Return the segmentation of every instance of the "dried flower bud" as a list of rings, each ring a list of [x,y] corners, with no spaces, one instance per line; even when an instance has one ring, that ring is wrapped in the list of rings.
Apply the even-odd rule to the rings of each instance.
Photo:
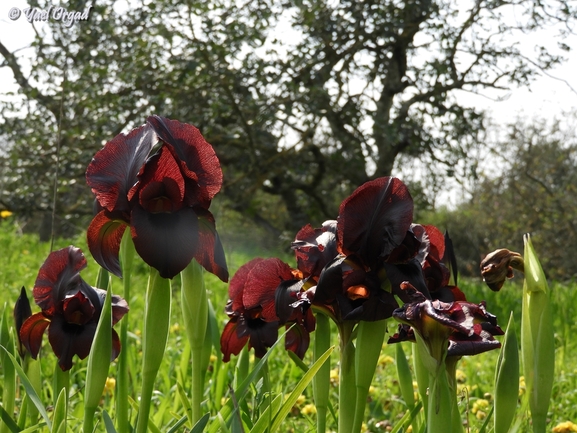
[[[492,291],[499,291],[507,278],[513,278],[513,269],[524,271],[524,262],[522,257],[519,253],[511,251],[507,249],[499,249],[485,256],[480,265],[481,269],[481,273],[485,282]]]

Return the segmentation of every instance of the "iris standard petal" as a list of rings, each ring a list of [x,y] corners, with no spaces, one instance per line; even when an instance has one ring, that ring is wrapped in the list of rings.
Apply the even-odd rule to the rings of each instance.
[[[122,277],[122,273],[120,265],[119,256],[120,245],[127,223],[122,219],[114,218],[107,211],[103,210],[94,217],[89,226],[87,232],[87,239],[90,252],[98,264],[118,277]]]
[[[229,298],[231,301],[230,311],[239,311],[244,310],[243,298],[242,294],[245,287],[248,276],[251,270],[260,262],[264,260],[263,258],[255,258],[240,267],[231,279],[229,286]]]
[[[356,253],[363,261],[367,265],[374,268],[380,260],[389,254],[397,246],[401,244],[412,222],[413,214],[413,201],[407,188],[398,178],[384,177],[363,184],[341,203],[338,221],[338,230],[339,250],[346,255]]]
[[[323,228],[315,229],[309,224],[305,226],[298,232],[292,245],[297,261],[297,267],[302,272],[305,277],[312,276],[318,278],[323,268],[338,255],[336,234],[337,228],[337,224],[334,220],[323,223]]]
[[[151,125],[146,124],[126,134],[119,134],[104,146],[93,158],[86,171],[86,179],[101,206],[110,211],[129,211],[129,205],[127,196],[129,191],[137,181],[137,177],[155,143],[159,140]]]
[[[192,125],[154,115],[149,117],[147,121],[161,140],[174,151],[177,159],[181,161],[181,166],[186,177],[195,182],[187,184],[187,200],[186,205],[192,206],[198,204],[206,208],[212,199],[221,189],[223,176],[219,161],[212,146],[206,141],[198,129]],[[199,191],[188,191],[190,186],[195,184],[199,186]]]
[[[243,294],[243,305],[248,310],[261,306],[262,310],[262,317],[266,322],[279,321],[276,315],[275,302],[275,295],[277,287],[284,281],[293,279],[292,269],[288,265],[277,258],[271,258],[264,260],[257,264],[249,273]]]
[[[60,250],[52,252],[48,257],[40,269],[35,284],[33,291],[33,295],[36,303],[43,311],[46,315],[51,316],[55,314],[60,307],[60,303],[64,298],[69,290],[74,290],[80,283],[81,279],[79,272],[87,266],[86,260],[81,250],[72,246]]]
[[[161,277],[166,278],[172,278],[181,272],[190,262],[197,251],[199,237],[197,216],[193,209],[185,208],[173,213],[151,213],[136,205],[131,214],[131,231],[136,251],[146,263],[158,270]]]
[[[172,212],[182,208],[185,191],[185,185],[184,178],[179,165],[172,154],[167,148],[163,146],[160,151],[147,160],[141,173],[138,177],[139,181],[128,193],[128,200],[132,201],[135,194],[139,196],[135,198],[141,206],[151,212]]]

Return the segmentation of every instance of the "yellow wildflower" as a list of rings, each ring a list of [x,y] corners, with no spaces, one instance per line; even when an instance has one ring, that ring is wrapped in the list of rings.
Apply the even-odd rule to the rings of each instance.
[[[489,401],[485,399],[477,399],[473,404],[472,410],[471,410],[473,414],[477,414],[477,412],[486,410],[489,406]]]
[[[301,394],[297,399],[295,404],[300,406],[301,405],[306,401],[306,397],[305,396]]]
[[[519,396],[522,396],[526,391],[526,385],[524,376],[521,376],[519,380]]]
[[[306,415],[313,415],[317,413],[316,406],[313,404],[306,404],[301,410],[301,414]]]
[[[332,369],[330,372],[330,380],[331,384],[336,385],[339,383],[339,370],[337,369]]]
[[[466,375],[462,370],[458,369],[456,371],[456,378],[457,382],[462,383],[466,382],[467,377],[466,376]]]
[[[7,210],[3,210],[1,211],[0,212],[0,217],[2,218],[6,218],[12,215],[13,215],[13,213]]]
[[[105,384],[104,391],[105,394],[112,394],[115,388],[116,384],[116,379],[113,377],[107,377]]]
[[[386,355],[383,355],[379,357],[378,364],[383,367],[387,365],[392,364],[394,363],[394,359],[390,356]]]
[[[574,423],[570,421],[566,421],[566,422],[561,423],[554,427],[552,430],[553,433],[570,433],[577,432],[577,424]]]

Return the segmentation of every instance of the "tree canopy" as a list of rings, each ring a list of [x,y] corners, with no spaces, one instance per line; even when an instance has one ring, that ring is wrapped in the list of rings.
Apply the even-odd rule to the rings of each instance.
[[[11,68],[19,93],[1,97],[0,137],[7,152],[0,156],[0,206],[25,214],[51,211],[54,172],[59,158],[57,213],[70,221],[91,213],[91,196],[84,180],[84,171],[93,154],[116,134],[142,124],[148,114],[154,113],[196,125],[215,148],[223,167],[225,182],[223,192],[230,207],[277,231],[335,217],[340,200],[366,180],[396,172],[404,156],[424,162],[430,176],[465,175],[474,171],[474,161],[467,158],[470,148],[479,144],[478,134],[485,128],[483,111],[462,104],[457,92],[482,92],[528,85],[535,75],[556,65],[569,48],[561,37],[575,25],[576,12],[571,1],[410,1],[302,0],[130,1],[125,4],[109,0],[94,3],[89,20],[67,27],[61,22],[33,23],[37,34],[29,50],[12,52],[0,41],[1,66]],[[517,44],[524,35],[548,27],[558,29],[561,38],[528,54]],[[67,9],[82,11],[87,2],[77,0],[68,2]],[[35,0],[31,6],[47,10],[50,0]]]

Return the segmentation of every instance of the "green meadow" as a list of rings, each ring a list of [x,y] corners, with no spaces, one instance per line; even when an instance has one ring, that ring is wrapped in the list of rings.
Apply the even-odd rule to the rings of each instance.
[[[577,295],[575,283],[550,282],[554,317],[556,360],[553,394],[548,416],[548,431],[561,432],[575,431],[561,423],[569,421],[577,422],[577,338]],[[179,277],[172,281],[173,296],[170,332],[166,353],[155,385],[150,432],[190,431],[192,426],[183,421],[187,410],[186,391],[190,383],[190,357],[187,339],[182,328],[182,316],[179,307]],[[9,316],[22,286],[26,286],[30,298],[38,270],[50,251],[50,243],[39,243],[37,236],[20,233],[10,218],[0,222],[0,308],[8,309]],[[266,368],[261,371],[245,398],[234,403],[246,432],[266,413],[266,409],[274,397],[290,395],[312,363],[312,349],[308,351],[303,362],[290,355],[281,344],[273,349]],[[460,412],[467,432],[492,432],[493,381],[498,349],[481,355],[460,359],[457,374]],[[401,395],[396,369],[395,346],[384,345],[370,392],[363,430],[369,432],[410,431],[402,420],[407,413],[407,407]],[[230,363],[223,363],[218,345],[218,333],[213,331],[214,344],[207,376],[203,411],[215,416],[226,400],[235,397],[231,391],[246,372],[247,360],[249,372],[255,362],[252,350],[247,356],[233,357]],[[480,279],[461,281],[460,286],[470,302],[487,301],[487,309],[499,318],[499,323],[504,329],[511,311],[519,328],[521,321],[521,284],[517,281],[508,282],[499,293],[491,292]],[[122,347],[128,354],[132,383],[140,383],[141,332],[148,267],[137,258],[129,304],[130,312],[123,320],[129,320],[129,347]],[[316,428],[312,389],[309,384],[296,400],[279,430],[283,432],[314,432]],[[71,372],[67,432],[79,431],[83,416],[83,391],[87,364],[75,357]],[[254,245],[244,249],[241,242],[231,242],[235,248],[227,247],[225,232],[223,238],[231,276],[243,264],[257,256],[267,257],[277,255],[294,267],[294,260],[287,251],[260,249]],[[224,309],[228,297],[227,286],[211,274],[205,273],[208,294],[221,332],[227,318]],[[114,420],[116,363],[112,362],[97,418],[96,431],[104,431],[103,410]],[[333,334],[337,348],[331,357],[332,396],[327,425],[330,432],[337,430],[338,343],[336,329]],[[54,250],[73,244],[81,248],[87,256],[88,268],[82,271],[82,277],[94,285],[96,281],[99,266],[90,257],[84,236],[71,239],[55,239]],[[49,378],[57,365],[45,335],[39,358],[43,378]],[[40,397],[50,416],[55,401],[50,380],[43,379]],[[519,432],[530,431],[529,415],[519,406],[514,424]],[[16,413],[22,408],[24,389],[19,387],[15,404]],[[122,293],[122,281],[112,277],[112,292]],[[132,405],[134,418],[138,390],[131,389]],[[411,343],[402,343],[411,365]],[[396,331],[396,323],[390,318],[388,329],[389,336]],[[519,390],[520,404],[525,390],[522,379]],[[40,310],[32,305],[33,314]]]

